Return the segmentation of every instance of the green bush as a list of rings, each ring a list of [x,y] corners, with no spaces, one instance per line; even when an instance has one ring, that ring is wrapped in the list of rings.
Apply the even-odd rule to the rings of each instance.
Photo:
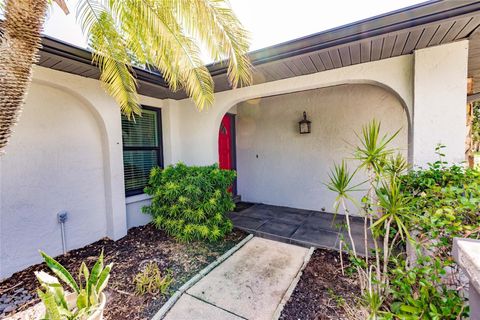
[[[429,164],[426,169],[416,169],[400,177],[403,193],[411,198],[406,209],[411,215],[405,223],[410,231],[415,231],[419,256],[415,266],[407,266],[405,260],[395,258],[392,264],[396,264],[390,275],[390,304],[388,316],[400,319],[462,319],[468,316],[468,308],[465,299],[457,289],[462,286],[457,276],[446,275],[446,269],[453,273],[458,272],[458,267],[451,257],[453,238],[457,237],[478,239],[480,235],[480,172],[475,170],[458,165],[453,165],[443,161],[442,146],[438,146],[436,150],[440,160]],[[447,276],[452,282],[449,287],[444,283]],[[421,255],[427,253],[427,258]]]
[[[390,291],[391,295],[390,312],[387,312],[383,318],[388,319],[463,319],[468,317],[468,309],[463,298],[458,294],[457,290],[448,287],[442,281],[442,277],[446,274],[444,262],[440,258],[420,257],[417,261],[417,265],[413,267],[406,267],[406,260],[398,259],[392,259],[392,263],[395,264],[395,268],[391,270],[390,281]]]
[[[450,165],[440,159],[430,164],[427,169],[412,170],[408,174],[401,177],[402,181],[403,192],[412,196],[412,200],[408,209],[411,213],[411,218],[409,222],[409,229],[417,231],[420,242],[424,242],[430,239],[436,239],[427,250],[432,251],[444,261],[451,260],[453,237],[461,237],[478,239],[480,235],[480,172],[476,170],[457,165]],[[442,157],[441,146],[437,151]]]
[[[149,186],[145,188],[145,192],[153,197],[151,205],[143,208],[144,212],[152,215],[155,225],[181,241],[205,240],[214,241],[221,239],[232,230],[233,226],[226,213],[234,209],[233,197],[228,191],[234,180],[236,175],[234,171],[219,169],[217,165],[207,166],[186,166],[183,162],[174,166],[170,166],[164,169],[156,168],[152,169],[149,182]]]

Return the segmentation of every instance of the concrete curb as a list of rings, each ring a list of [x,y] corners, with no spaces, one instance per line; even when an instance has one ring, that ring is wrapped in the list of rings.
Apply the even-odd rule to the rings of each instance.
[[[161,320],[173,306],[184,293],[200,280],[221,263],[242,247],[249,241],[254,237],[250,234],[240,242],[210,264],[200,271],[194,276],[179,288],[169,299],[157,312],[150,320]]]
[[[295,288],[298,283],[303,272],[303,271],[310,260],[315,248],[311,246],[309,250],[305,256],[304,261],[300,269],[297,273],[295,277],[286,291],[281,301],[277,307],[272,318],[272,320],[278,320],[285,305],[288,301]]]

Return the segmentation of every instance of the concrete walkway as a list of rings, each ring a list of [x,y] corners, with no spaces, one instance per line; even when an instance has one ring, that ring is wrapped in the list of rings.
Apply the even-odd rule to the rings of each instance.
[[[247,243],[238,251],[208,274],[191,288],[182,296],[167,314],[165,320],[199,320],[206,319],[211,320],[268,319],[272,318],[285,293],[303,265],[308,249],[293,245],[255,237]]]

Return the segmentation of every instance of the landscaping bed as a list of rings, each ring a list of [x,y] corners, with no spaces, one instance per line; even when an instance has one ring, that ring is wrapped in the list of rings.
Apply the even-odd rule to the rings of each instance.
[[[289,300],[285,306],[281,314],[280,319],[284,320],[333,319],[347,319],[344,307],[344,302],[349,302],[353,301],[360,296],[360,290],[354,276],[350,275],[346,272],[342,275],[339,252],[322,249],[316,249],[313,254],[302,275]],[[344,262],[349,260],[346,254],[343,255]]]
[[[213,243],[198,242],[190,243],[179,243],[150,224],[145,226],[130,229],[127,236],[115,242],[108,239],[103,239],[82,248],[70,251],[67,255],[56,257],[58,261],[75,275],[83,260],[90,269],[103,249],[106,263],[114,263],[109,284],[105,291],[108,299],[104,315],[106,319],[150,319],[177,289],[195,274],[243,239],[246,235],[243,231],[233,230],[224,240]],[[39,302],[36,292],[38,284],[33,271],[47,270],[46,264],[37,264],[13,275],[0,283],[0,306],[13,306],[16,300],[15,310],[4,313],[0,309],[0,318],[25,310]],[[162,272],[170,270],[174,281],[165,295],[153,294],[136,295],[135,290],[134,277],[140,270],[144,262],[155,260]]]

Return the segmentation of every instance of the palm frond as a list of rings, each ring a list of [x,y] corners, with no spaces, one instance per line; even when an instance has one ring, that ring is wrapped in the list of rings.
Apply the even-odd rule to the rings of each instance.
[[[136,82],[131,70],[130,63],[131,60],[124,44],[125,42],[119,32],[109,9],[104,3],[91,0],[83,0],[78,3],[77,10],[77,19],[81,20],[82,24],[82,29],[89,34],[89,43],[93,51],[93,62],[97,64],[101,71],[100,79],[104,85],[107,92],[113,97],[120,107],[121,111],[129,118],[136,114],[140,116],[141,112],[139,100],[136,88]]]
[[[188,95],[192,98],[200,110],[213,104],[213,80],[200,57],[201,53],[199,48],[193,39],[185,35],[172,7],[168,6],[168,1],[136,0],[128,0],[124,1],[112,1],[111,10],[121,23],[128,48],[147,64],[153,66],[161,72],[169,84],[171,89],[175,91],[183,87]]]
[[[129,68],[126,64],[105,56],[99,55],[95,55],[95,59],[100,67],[102,71],[100,79],[104,84],[106,90],[118,103],[123,114],[124,114],[129,118],[136,114],[137,115],[141,115],[141,110],[136,89],[136,82]]]
[[[249,48],[249,33],[236,17],[228,2],[215,0],[173,0],[177,3],[178,11],[187,31],[192,34],[204,44],[206,49],[215,61],[228,59],[228,71],[229,79],[233,87],[244,85],[248,85],[252,83],[251,70],[252,66],[246,54]],[[202,25],[198,26],[198,21],[202,21]]]
[[[76,17],[77,21],[80,25],[84,34],[89,35],[92,28],[94,24],[98,22],[102,13],[106,12],[107,9],[102,1],[94,0],[80,0],[77,4],[76,13]]]
[[[225,0],[79,0],[77,8],[77,18],[80,22],[84,33],[88,35],[90,44],[103,74],[101,78],[109,92],[121,106],[123,112],[128,116],[140,111],[135,83],[131,68],[132,64],[148,69],[159,70],[172,90],[184,89],[194,102],[199,110],[212,105],[214,100],[214,82],[201,57],[200,47],[205,48],[215,60],[228,59],[228,74],[230,82],[234,86],[251,84],[251,65],[246,55],[249,47],[248,33],[241,24]]]

